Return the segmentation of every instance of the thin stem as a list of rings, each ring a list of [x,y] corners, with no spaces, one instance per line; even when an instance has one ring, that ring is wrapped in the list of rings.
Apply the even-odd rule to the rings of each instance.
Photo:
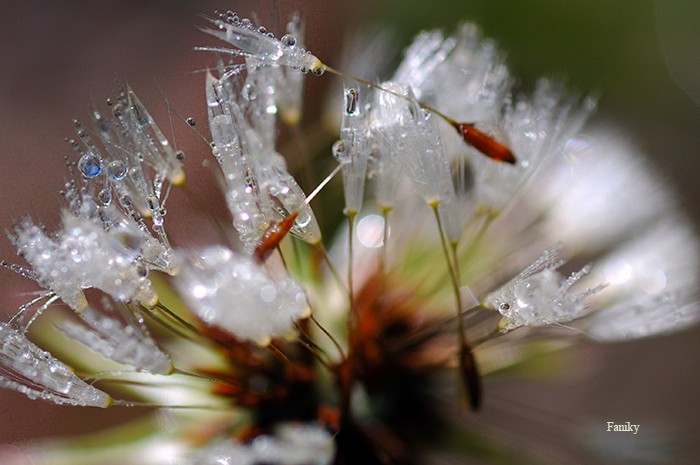
[[[234,387],[240,387],[240,384],[233,383],[233,382],[217,378],[210,376],[197,373],[191,372],[174,367],[173,373],[195,378],[209,381],[214,383],[225,384]]]
[[[349,235],[348,244],[348,297],[349,301],[348,324],[350,328],[352,320],[351,320],[353,316],[357,317],[355,310],[353,294],[354,293],[353,286],[353,245],[354,225],[354,221],[357,215],[357,212],[353,210],[348,210],[346,214],[348,218],[348,231]]]
[[[315,245],[321,252],[324,259],[328,265],[329,269],[341,288],[347,293],[347,290],[343,281],[337,269],[333,264],[324,245],[320,242]]]
[[[456,287],[457,291],[456,292],[459,297],[458,305],[459,305],[457,314],[458,322],[458,329],[460,333],[460,341],[464,346],[466,343],[466,337],[464,334],[465,327],[463,317],[461,296],[459,289],[461,281],[461,274],[458,255],[457,251],[458,247],[458,242],[451,242],[451,249],[453,257],[454,269],[454,283]]]
[[[379,271],[380,277],[383,281],[386,271],[388,242],[389,232],[389,214],[393,208],[389,207],[381,207],[381,215],[384,221],[383,224],[383,238],[382,247],[380,252],[379,263]]]
[[[195,338],[191,334],[187,334],[176,327],[172,324],[168,323],[162,319],[153,311],[155,307],[142,307],[146,310],[144,313],[167,330],[186,340],[193,341],[197,342]]]
[[[337,349],[342,360],[346,360],[346,356],[340,344],[330,332],[317,320],[313,314],[310,317],[311,321],[328,337]]]
[[[291,364],[291,362],[287,355],[285,354],[277,347],[272,342],[266,346],[269,350],[279,358],[283,363],[287,364]]]
[[[156,308],[163,313],[179,324],[183,327],[196,334],[201,335],[198,329],[190,323],[186,321],[181,317],[168,308],[160,302],[159,302],[152,308]]]
[[[475,311],[476,311],[482,308],[478,305],[465,310],[459,314],[443,320],[441,320],[427,327],[417,331],[409,335],[400,341],[394,350],[401,351],[407,350],[439,334],[446,327],[454,321],[465,317]]]
[[[299,338],[298,342],[308,350],[316,359],[320,363],[327,369],[330,371],[332,371],[331,365],[327,359],[328,357],[326,353],[318,345],[314,343],[308,335],[304,332],[300,330],[301,334],[306,339]]]
[[[430,204],[435,216],[439,232],[442,247],[448,270],[451,280],[457,307],[457,315],[461,314],[462,305],[461,296],[459,288],[459,283],[453,266],[451,257],[444,234],[444,231],[438,209],[439,202],[435,202]],[[460,337],[460,342],[466,343],[463,331],[463,324],[460,317],[459,329]]]
[[[159,404],[144,402],[137,402],[115,399],[111,403],[111,407],[145,408],[171,409],[206,410],[220,410],[222,406],[208,405],[171,405]]]
[[[474,411],[479,408],[481,401],[481,387],[480,380],[472,350],[467,342],[464,330],[464,324],[462,316],[462,303],[458,276],[456,271],[451,264],[450,253],[448,249],[438,209],[439,202],[435,202],[430,205],[433,209],[437,223],[444,255],[452,281],[457,307],[458,334],[460,343],[459,362],[459,378],[465,392],[468,393],[470,405]]]

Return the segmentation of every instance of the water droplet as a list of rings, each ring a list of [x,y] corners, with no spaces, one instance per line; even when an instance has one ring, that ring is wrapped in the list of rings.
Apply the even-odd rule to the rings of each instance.
[[[143,263],[139,263],[136,268],[136,270],[139,276],[144,277],[146,277],[148,274],[148,269]]]
[[[196,122],[194,118],[190,116],[186,118],[186,121],[189,126],[194,127],[196,124]]]
[[[185,156],[184,152],[180,150],[178,150],[175,155],[177,160],[181,160],[180,161],[184,160]]]
[[[345,111],[347,115],[355,115],[358,113],[359,95],[358,89],[354,88],[345,88]]]
[[[109,177],[114,180],[122,180],[126,176],[127,170],[127,166],[125,162],[121,160],[114,160],[108,164],[107,168],[107,172]]]
[[[104,205],[108,205],[111,203],[112,197],[111,191],[109,189],[105,188],[105,189],[100,190],[97,196],[98,200]]]
[[[324,74],[326,70],[325,66],[321,66],[312,70],[313,75],[318,76],[320,76]]]
[[[334,144],[332,149],[333,155],[339,163],[344,164],[350,162],[350,157],[348,152],[346,151],[344,142],[341,140],[337,140]]]
[[[78,163],[78,168],[85,178],[93,178],[97,176],[101,173],[102,169],[100,159],[93,155],[88,153],[83,155],[80,159]]]
[[[295,221],[295,225],[300,228],[304,228],[305,227],[311,223],[312,218],[311,214],[307,211],[300,211]]]
[[[159,207],[159,202],[158,197],[152,194],[147,196],[146,201],[148,207],[151,211],[156,212]]]
[[[113,104],[112,100],[109,98],[107,98],[106,102],[107,106],[112,106]]]
[[[291,47],[295,46],[297,41],[295,36],[291,34],[286,34],[281,38],[281,42],[285,45]]]
[[[266,34],[267,32],[266,28],[263,26],[261,26],[258,28],[258,32],[261,34]]]

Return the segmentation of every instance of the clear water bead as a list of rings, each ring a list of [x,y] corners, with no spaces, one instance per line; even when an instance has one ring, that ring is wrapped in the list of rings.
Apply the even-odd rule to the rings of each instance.
[[[332,149],[333,155],[340,164],[348,164],[351,160],[350,154],[348,152],[345,148],[345,143],[341,140],[337,140],[333,145]]]
[[[100,190],[97,196],[98,200],[104,205],[108,205],[111,203],[112,199],[112,195],[110,190],[106,188],[101,190]]]
[[[82,155],[78,163],[77,167],[84,177],[89,179],[97,176],[101,173],[102,169],[101,163],[100,159],[96,156],[92,154],[87,153]]]
[[[359,91],[355,88],[347,88],[345,94],[345,111],[347,115],[355,115],[358,113],[359,99]]]
[[[286,34],[281,38],[281,42],[285,45],[292,47],[296,45],[297,41],[296,37],[294,35],[290,34]]]
[[[107,173],[110,178],[114,180],[122,180],[126,176],[127,172],[127,165],[124,161],[118,160],[113,160],[108,164],[107,169]]]

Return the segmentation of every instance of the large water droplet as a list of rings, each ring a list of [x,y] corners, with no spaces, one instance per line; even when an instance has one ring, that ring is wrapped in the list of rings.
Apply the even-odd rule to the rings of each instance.
[[[290,47],[291,47],[295,46],[297,41],[295,36],[291,34],[286,34],[281,38],[281,42],[286,45]]]
[[[107,168],[107,172],[109,177],[114,180],[122,180],[126,176],[127,170],[127,166],[125,162],[120,160],[114,160],[108,164]]]
[[[101,173],[102,169],[100,159],[94,155],[90,154],[84,154],[80,159],[78,163],[78,168],[85,178],[93,178],[97,176]]]

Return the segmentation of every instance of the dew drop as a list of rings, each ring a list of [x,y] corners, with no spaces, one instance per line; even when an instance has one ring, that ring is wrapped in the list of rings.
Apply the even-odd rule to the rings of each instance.
[[[286,34],[281,38],[281,42],[285,45],[291,47],[295,46],[297,41],[295,36],[291,34]]]
[[[350,157],[348,152],[346,151],[344,142],[341,140],[337,140],[334,144],[332,149],[333,155],[340,164],[345,164],[350,162]]]
[[[99,158],[91,154],[84,154],[80,159],[78,163],[78,168],[85,178],[93,178],[99,175],[102,170],[101,163]]]
[[[107,172],[109,177],[114,180],[122,180],[126,176],[127,170],[127,166],[125,162],[121,160],[114,160],[108,164],[107,168]]]
[[[159,202],[158,197],[152,194],[147,196],[146,201],[148,208],[152,211],[156,211],[159,207]]]
[[[313,75],[316,76],[321,76],[325,73],[326,69],[325,66],[321,66],[312,70]]]
[[[105,189],[100,190],[97,196],[98,200],[104,205],[108,205],[111,203],[112,197],[111,191],[109,189],[105,188]]]
[[[300,228],[304,228],[310,224],[312,219],[311,213],[303,211],[301,212],[300,212],[295,221],[295,225]]]
[[[177,160],[181,161],[184,160],[185,156],[184,152],[180,150],[178,150],[175,155]]]
[[[355,88],[347,88],[345,91],[345,111],[347,115],[355,115],[358,113],[359,95],[359,91]]]
[[[189,126],[194,127],[196,124],[196,122],[194,118],[190,116],[186,118],[186,121]]]

